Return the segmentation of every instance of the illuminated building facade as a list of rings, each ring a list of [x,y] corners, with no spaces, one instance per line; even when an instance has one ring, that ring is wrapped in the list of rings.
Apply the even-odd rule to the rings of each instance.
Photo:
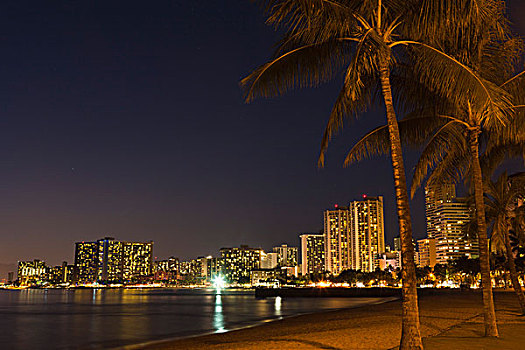
[[[300,234],[301,246],[301,274],[304,275],[315,273],[320,273],[324,272],[325,268],[325,234]]]
[[[220,264],[219,259],[215,258],[211,256],[206,256],[208,257],[199,257],[198,259],[200,263],[201,273],[201,277],[206,280],[204,281],[211,282],[220,272]]]
[[[383,200],[383,196],[373,197],[363,196],[362,200],[351,202],[349,207],[350,215],[350,220],[351,268],[355,270],[360,270],[366,272],[373,272],[379,265],[376,259],[385,252],[384,233]]]
[[[245,245],[241,245],[240,247],[226,248],[220,248],[221,262],[221,272],[229,283],[249,283],[252,270],[260,269],[261,256],[263,252],[262,249],[255,248],[251,248]]]
[[[373,272],[379,265],[377,259],[385,252],[384,233],[383,197],[371,197],[363,196],[362,200],[354,201],[347,207],[337,207],[332,210],[326,210],[324,214],[325,249],[325,269],[335,275],[339,274],[346,269],[360,270],[366,272]]]
[[[143,280],[146,277],[152,275],[153,255],[153,242],[148,242],[144,243],[140,242],[122,242],[122,254],[123,266],[122,273],[124,282],[135,282]]]
[[[263,252],[261,255],[261,261],[260,265],[261,269],[272,269],[276,268],[279,264],[279,254],[274,252],[266,253]]]
[[[282,267],[293,267],[298,265],[298,251],[297,247],[290,247],[284,243],[283,245],[273,248],[273,252],[278,254],[278,265]]]
[[[446,184],[437,186],[426,186],[425,191],[426,214],[427,224],[427,237],[436,239],[436,263],[442,264],[446,264],[448,261],[462,257],[475,258],[479,256],[478,244],[476,239],[468,239],[466,233],[467,225],[471,219],[471,212],[468,204],[464,198],[456,198],[456,190],[454,184]]]
[[[177,280],[179,271],[179,259],[175,257],[167,258],[169,259],[154,262],[153,267],[153,272],[155,276],[155,280],[164,281],[168,281],[173,282]]]
[[[419,249],[419,266],[422,267],[428,266],[433,268],[436,264],[436,239],[432,238],[427,238],[425,239],[417,240]]]
[[[126,242],[118,241],[111,237],[106,237],[95,242],[77,242],[75,254],[75,268],[77,276],[76,280],[81,284],[92,283],[96,283],[134,282],[142,280],[147,276],[152,275],[153,242],[142,243],[136,242]]]
[[[325,269],[335,275],[340,274],[343,270],[351,268],[350,235],[350,212],[348,207],[340,207],[336,206],[334,210],[325,210],[324,215],[325,249]]]
[[[36,284],[34,283],[42,282],[46,277],[48,269],[44,261],[36,259],[32,261],[19,261],[17,270],[18,280],[21,285]]]
[[[123,252],[123,243],[111,237],[106,237],[97,241],[98,249],[98,257],[97,280],[101,282],[121,282],[123,277],[123,260],[122,256]]]
[[[96,282],[98,275],[98,265],[99,261],[98,250],[98,242],[77,242],[75,245],[75,266],[77,277],[76,279],[78,283],[84,284],[85,283],[92,283]]]

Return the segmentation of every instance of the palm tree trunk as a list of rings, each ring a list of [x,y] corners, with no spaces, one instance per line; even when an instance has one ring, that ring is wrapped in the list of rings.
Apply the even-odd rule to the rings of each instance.
[[[381,60],[380,75],[381,84],[386,110],[391,150],[391,155],[396,196],[398,217],[401,243],[402,273],[402,332],[401,337],[400,350],[411,349],[423,349],[420,332],[416,274],[415,269],[411,219],[409,208],[408,195],[401,143],[398,124],[394,108],[389,76],[390,74],[389,67],[387,59]]]
[[[510,274],[512,285],[518,299],[521,309],[521,313],[525,315],[525,297],[518,279],[518,276],[514,259],[514,255],[511,248],[509,232],[508,230],[505,230],[505,241],[506,255],[508,267]]]
[[[476,218],[478,229],[479,252],[483,303],[483,310],[485,330],[485,336],[498,337],[498,332],[495,313],[492,289],[492,284],[490,272],[489,251],[485,216],[484,197],[483,182],[481,169],[479,161],[479,145],[478,138],[480,131],[479,126],[469,129],[469,144],[471,155],[471,181],[474,186],[474,192],[476,212]]]

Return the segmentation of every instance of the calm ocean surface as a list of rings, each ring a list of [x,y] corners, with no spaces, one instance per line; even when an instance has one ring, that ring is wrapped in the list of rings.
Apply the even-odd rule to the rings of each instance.
[[[359,306],[381,301],[381,298],[296,298],[284,299],[278,298],[256,299],[251,291],[224,290],[218,295],[215,290],[162,289],[109,289],[107,290],[0,290],[0,349],[96,349],[109,348],[167,338],[180,337],[213,332],[221,332],[287,316],[318,311]]]

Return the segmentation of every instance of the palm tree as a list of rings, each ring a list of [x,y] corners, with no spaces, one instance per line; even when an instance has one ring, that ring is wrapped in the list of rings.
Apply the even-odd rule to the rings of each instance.
[[[271,61],[261,66],[241,81],[247,103],[258,97],[270,97],[282,94],[295,87],[316,86],[335,77],[342,69],[344,78],[343,86],[332,110],[322,141],[319,165],[324,166],[324,156],[329,140],[342,127],[345,117],[362,113],[371,103],[371,98],[377,85],[386,110],[388,147],[391,157],[402,248],[403,310],[401,349],[422,349],[420,333],[411,220],[408,201],[408,193],[398,123],[394,106],[395,101],[402,109],[410,101],[404,97],[407,89],[412,102],[421,89],[409,89],[416,86],[428,85],[448,98],[453,105],[465,107],[464,97],[468,98],[471,111],[484,110],[482,118],[489,114],[500,120],[506,115],[505,109],[509,104],[504,93],[496,86],[479,79],[476,73],[459,59],[431,45],[435,41],[447,36],[449,45],[463,43],[462,50],[473,50],[480,45],[470,37],[484,38],[485,27],[480,31],[480,23],[490,21],[504,32],[493,8],[497,0],[458,1],[373,0],[262,0],[268,13],[268,23],[286,32]],[[472,128],[473,142],[477,141],[479,126]],[[494,317],[491,322],[494,326],[488,335],[497,335]],[[420,75],[415,80],[409,74],[416,70]],[[393,92],[392,85],[400,88]],[[452,11],[441,11],[453,7]],[[468,35],[468,40],[461,39]]]
[[[483,199],[483,176],[480,164],[480,133],[484,131],[483,139],[486,152],[505,158],[505,148],[511,147],[514,151],[513,155],[524,154],[523,111],[523,95],[523,82],[525,75],[523,71],[509,79],[521,48],[521,41],[508,36],[493,42],[487,42],[480,48],[479,61],[463,58],[466,63],[461,62],[459,57],[457,64],[476,76],[472,90],[477,86],[485,90],[485,103],[482,99],[476,100],[473,96],[461,95],[462,101],[451,101],[446,89],[433,91],[447,99],[434,109],[417,110],[407,116],[400,123],[401,135],[406,143],[410,145],[426,144],[415,170],[412,185],[412,196],[432,169],[427,183],[436,184],[446,181],[458,182],[461,178],[469,178],[474,196],[480,253],[480,262],[482,282],[485,332],[486,336],[498,336],[493,300],[488,247],[488,242]],[[370,156],[386,153],[385,143],[387,139],[386,125],[374,130],[361,139],[350,151],[345,161],[346,165]],[[462,82],[470,84],[472,80]]]
[[[494,252],[504,252],[506,259],[512,285],[519,302],[522,314],[525,314],[525,296],[519,282],[511,244],[510,230],[512,230],[516,222],[512,218],[516,216],[515,211],[518,200],[525,196],[525,173],[520,173],[510,177],[504,171],[495,182],[490,181],[485,185],[486,201],[486,209],[487,221],[490,225],[492,233],[491,236],[491,247]]]

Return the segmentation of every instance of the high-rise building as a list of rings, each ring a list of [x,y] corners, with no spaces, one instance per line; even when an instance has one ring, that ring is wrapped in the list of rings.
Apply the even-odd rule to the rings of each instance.
[[[123,277],[123,260],[122,256],[123,252],[123,243],[114,239],[113,237],[106,237],[97,241],[98,247],[98,259],[97,280],[101,282],[121,282]]]
[[[301,274],[304,275],[314,273],[320,273],[324,272],[325,268],[325,234],[310,234],[300,234],[301,246]]]
[[[436,239],[432,238],[428,238],[424,239],[418,240],[419,254],[419,267],[423,267],[427,266],[434,267],[436,263]]]
[[[286,244],[282,244],[281,246],[273,248],[273,252],[278,254],[278,265],[282,267],[292,267],[297,266],[298,262],[298,251],[297,247],[290,247]]]
[[[381,254],[385,252],[384,233],[383,197],[371,197],[363,196],[362,200],[352,201],[348,207],[337,207],[332,210],[326,210],[324,214],[325,250],[325,267],[327,271],[337,274],[348,268],[368,272],[374,271],[379,265],[377,260]]]
[[[77,242],[75,254],[75,267],[77,276],[76,280],[81,284],[99,282],[97,283],[126,282],[131,282],[140,280],[152,274],[152,256],[153,242],[142,243],[136,242],[126,242],[118,241],[110,237],[106,237],[95,242]]]
[[[394,251],[401,251],[401,239],[399,235],[393,238],[395,239],[393,240],[394,244]]]
[[[464,198],[457,198],[454,184],[442,184],[434,186],[426,186],[425,191],[426,212],[427,224],[427,237],[436,239],[436,263],[444,264],[451,260],[464,256],[470,258],[479,257],[479,252],[477,240],[469,238],[466,236],[467,225],[471,219],[472,214],[468,204]]]
[[[179,259],[174,257],[167,258],[169,259],[154,262],[153,267],[153,272],[155,275],[155,280],[169,281],[172,282],[176,281],[177,279],[179,268]]]
[[[201,273],[201,277],[206,281],[211,282],[215,277],[219,275],[220,271],[220,266],[219,259],[215,258],[211,256],[207,256],[205,257],[199,257],[198,259],[200,262]]]
[[[279,254],[275,252],[265,253],[263,252],[261,255],[261,259],[260,268],[263,269],[272,269],[276,268],[279,264]]]
[[[97,281],[98,273],[99,256],[98,255],[98,242],[77,242],[75,250],[75,267],[77,276],[76,279],[80,284],[89,283],[93,283]]]
[[[343,270],[350,269],[352,265],[351,261],[350,242],[350,212],[348,207],[341,207],[337,206],[333,209],[329,210],[325,210],[324,215],[325,249],[325,269],[335,275],[340,274]]]
[[[19,261],[17,271],[18,280],[21,285],[25,285],[37,283],[44,281],[46,277],[47,271],[47,267],[44,261],[36,259],[32,261]]]
[[[374,271],[379,265],[376,259],[385,252],[384,233],[383,200],[383,196],[373,197],[363,196],[362,200],[351,202],[349,207],[350,215],[350,229],[351,259],[352,269],[368,272]]]
[[[123,267],[122,272],[124,281],[129,282],[138,281],[152,274],[153,256],[153,242],[148,242],[144,243],[140,242],[122,242],[122,251]]]
[[[251,271],[260,268],[261,256],[263,252],[262,249],[256,248],[251,248],[245,245],[241,245],[239,248],[235,247],[231,248],[220,248],[221,262],[221,270],[227,281],[231,282],[248,283],[250,280]]]

